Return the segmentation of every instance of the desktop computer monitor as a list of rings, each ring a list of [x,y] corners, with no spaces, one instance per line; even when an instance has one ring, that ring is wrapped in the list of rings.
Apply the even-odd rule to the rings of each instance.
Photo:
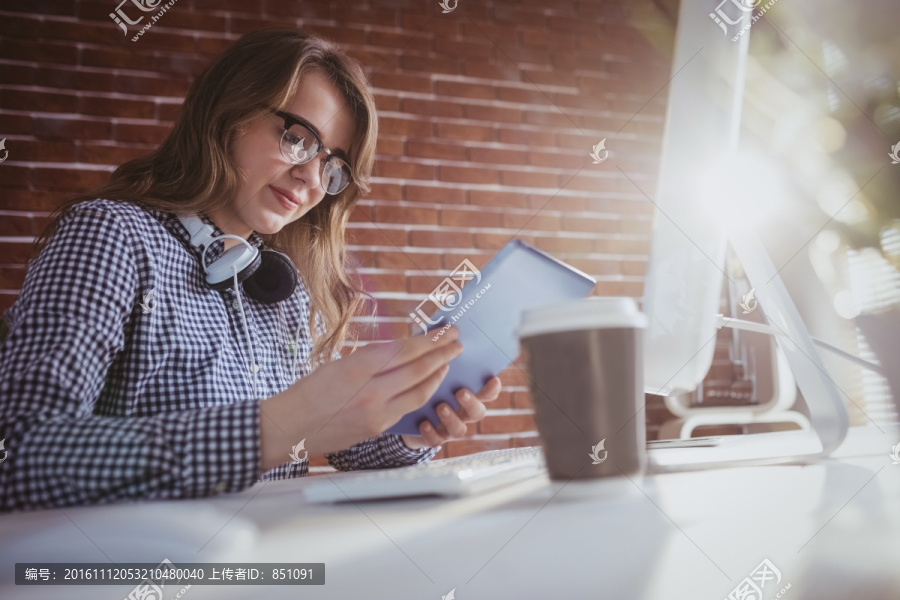
[[[781,333],[775,338],[810,409],[810,422],[820,440],[825,455],[842,442],[848,427],[847,409],[825,368],[802,319],[765,250],[751,228],[737,220],[716,219],[710,203],[724,203],[745,183],[719,171],[730,156],[736,156],[741,116],[740,112],[749,35],[735,43],[722,40],[720,29],[710,22],[705,0],[684,0],[681,4],[663,142],[658,191],[653,199],[644,191],[656,208],[643,306],[649,320],[645,338],[645,392],[653,394],[670,395],[694,391],[703,380],[711,366],[719,323],[718,317],[727,244],[731,244],[748,277],[760,307],[770,325]]]

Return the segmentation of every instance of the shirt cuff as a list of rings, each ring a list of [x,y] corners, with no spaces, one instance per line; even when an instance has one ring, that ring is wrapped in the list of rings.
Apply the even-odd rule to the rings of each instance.
[[[186,480],[190,486],[185,495],[191,497],[239,491],[256,483],[260,476],[260,454],[259,415],[261,399],[254,399],[227,405],[204,408],[198,416],[197,411],[189,411],[184,415],[188,422],[182,424],[187,430],[184,438],[186,445],[184,463]]]
[[[406,464],[414,464],[430,460],[436,453],[440,451],[441,446],[434,447],[426,446],[419,449],[413,449],[408,446],[403,439],[401,434],[383,434],[385,442],[386,454],[397,461]]]
[[[346,449],[332,454],[325,454],[326,458],[331,466],[341,471],[402,467],[427,461],[439,451],[440,447],[436,448],[426,447],[415,451],[405,444],[399,434],[383,433],[375,437],[365,440]]]

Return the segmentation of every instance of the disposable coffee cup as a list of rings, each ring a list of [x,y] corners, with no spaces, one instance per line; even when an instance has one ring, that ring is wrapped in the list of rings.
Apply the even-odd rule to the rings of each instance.
[[[549,476],[555,480],[590,479],[611,476],[641,474],[647,466],[643,378],[643,332],[648,322],[632,298],[591,296],[586,298],[525,311],[517,331],[528,370],[536,423],[541,440]]]

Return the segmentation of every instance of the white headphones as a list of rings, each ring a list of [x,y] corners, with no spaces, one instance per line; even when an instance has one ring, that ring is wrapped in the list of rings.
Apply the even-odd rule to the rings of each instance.
[[[294,294],[298,284],[298,273],[290,258],[284,254],[273,250],[258,250],[245,239],[239,236],[228,234],[213,236],[214,231],[213,227],[205,223],[196,215],[176,216],[189,233],[191,245],[204,249],[201,258],[201,265],[206,273],[206,280],[210,288],[221,291],[227,289],[232,283],[235,271],[238,279],[247,295],[261,302],[268,304],[280,302]],[[232,238],[242,242],[237,246],[230,248],[208,266],[205,265],[205,255],[213,242],[225,238]]]

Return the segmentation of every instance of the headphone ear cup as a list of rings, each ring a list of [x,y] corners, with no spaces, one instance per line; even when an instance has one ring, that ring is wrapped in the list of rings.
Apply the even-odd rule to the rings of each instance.
[[[251,297],[265,304],[272,304],[285,300],[295,293],[298,283],[298,278],[296,268],[288,256],[273,250],[264,250],[260,252],[261,262],[259,267],[243,284],[244,291]]]
[[[260,268],[262,262],[261,255],[257,252],[251,261],[249,250],[243,244],[229,249],[207,268],[207,282],[212,289],[219,291],[227,290],[233,286],[233,265],[239,268],[237,276],[239,283],[243,283],[249,278]],[[243,264],[247,264],[243,268],[239,266]]]

